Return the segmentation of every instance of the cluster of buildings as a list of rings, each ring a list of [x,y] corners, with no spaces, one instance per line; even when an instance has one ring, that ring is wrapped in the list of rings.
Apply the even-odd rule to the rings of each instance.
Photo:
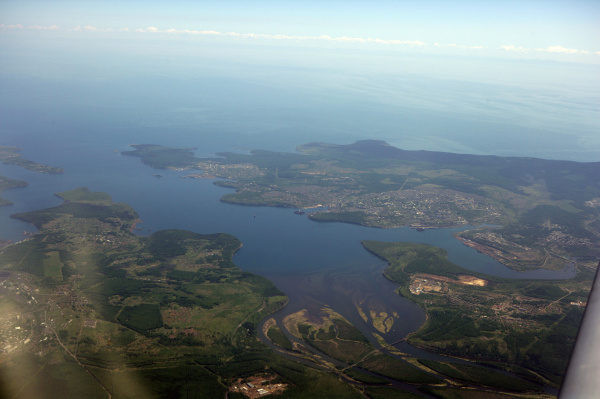
[[[418,224],[423,227],[443,227],[458,226],[477,221],[478,222],[495,223],[501,215],[499,210],[488,204],[484,198],[473,194],[467,194],[452,190],[427,187],[366,194],[344,201],[346,209],[363,211],[369,219],[386,224],[397,225]],[[463,216],[463,211],[467,211],[469,215],[469,220]],[[475,220],[478,211],[482,220]]]
[[[231,164],[224,164],[209,162],[200,162],[195,166],[199,169],[203,171],[203,173],[190,175],[187,177],[196,178],[216,177],[230,179],[243,179],[254,178],[263,175],[263,174],[256,165],[247,163]]]
[[[24,319],[19,308],[6,307],[12,301],[6,301],[0,314],[0,353],[9,353],[30,341],[31,324]],[[20,276],[10,277],[3,276],[2,281],[0,281],[0,296],[10,296],[16,303],[34,305],[37,301],[34,296],[34,290],[21,280]]]
[[[447,289],[441,281],[419,277],[414,277],[409,288],[409,289],[412,294],[419,295],[424,292],[427,293],[434,292],[438,292],[436,293],[447,291]]]
[[[281,383],[275,383],[272,381],[276,378],[273,376],[266,377],[264,376],[253,376],[243,380],[239,379],[234,385],[230,387],[230,391],[235,392],[240,392],[249,397],[254,399],[268,395],[281,393],[284,392],[288,385]]]

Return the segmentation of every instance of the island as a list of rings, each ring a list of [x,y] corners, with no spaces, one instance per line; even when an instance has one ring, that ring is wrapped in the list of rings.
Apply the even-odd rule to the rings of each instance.
[[[595,271],[600,245],[600,162],[585,163],[528,158],[489,156],[423,151],[401,150],[379,140],[366,140],[347,145],[313,143],[298,146],[296,153],[288,153],[254,150],[247,154],[224,152],[213,158],[196,158],[191,148],[174,148],[157,145],[133,145],[134,151],[124,151],[123,155],[140,157],[145,164],[157,169],[200,170],[187,176],[193,178],[219,178],[214,184],[235,189],[235,193],[223,195],[221,201],[247,205],[289,207],[302,211],[308,209],[308,217],[315,221],[356,223],[361,225],[385,228],[408,226],[419,230],[446,227],[470,227],[456,235],[464,244],[488,255],[515,270],[531,270],[541,268],[557,270],[574,261]]]
[[[22,158],[20,154],[21,149],[17,147],[9,146],[0,146],[0,159],[3,164],[10,165],[14,165],[25,168],[25,169],[37,172],[53,174],[58,174],[63,173],[63,169],[58,167],[54,167],[32,161]]]

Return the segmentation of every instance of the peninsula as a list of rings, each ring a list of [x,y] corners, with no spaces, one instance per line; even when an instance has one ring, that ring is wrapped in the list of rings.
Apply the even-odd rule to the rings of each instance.
[[[3,164],[19,166],[28,170],[45,173],[56,174],[63,173],[63,169],[56,167],[52,167],[22,158],[19,153],[21,149],[17,147],[5,146],[0,146],[0,160]],[[26,186],[29,184],[24,181],[14,180],[4,176],[0,176],[0,193],[6,189]],[[0,206],[13,204],[12,202],[1,197],[0,198]]]
[[[4,176],[0,176],[0,194],[3,190],[7,189],[19,187],[23,187],[28,185],[28,183],[23,181],[14,180]],[[0,198],[0,206],[6,205],[10,205],[13,203],[12,202],[8,200],[1,197]]]
[[[427,323],[407,339],[412,345],[440,353],[482,361],[491,366],[514,372],[533,381],[542,381],[558,386],[562,380],[584,311],[594,273],[583,268],[574,279],[557,281],[504,279],[470,271],[448,261],[445,250],[424,244],[366,241],[362,244],[367,250],[389,263],[384,273],[387,278],[399,285],[398,293],[421,306],[427,312]],[[423,363],[437,370],[435,362]]]
[[[155,168],[191,169],[201,171],[188,177],[217,177],[215,184],[237,190],[222,197],[222,201],[239,204],[311,209],[307,216],[315,221],[356,223],[361,225],[386,228],[408,226],[418,229],[445,227],[477,226],[456,235],[463,243],[489,255],[516,271],[543,268],[558,270],[572,259],[595,270],[600,246],[600,162],[584,163],[526,158],[487,156],[421,151],[405,151],[376,140],[368,140],[346,145],[314,143],[299,146],[297,154],[254,150],[249,154],[219,153],[217,158],[196,158],[191,150],[152,145],[134,145],[134,150],[122,154],[141,158],[144,163]]]

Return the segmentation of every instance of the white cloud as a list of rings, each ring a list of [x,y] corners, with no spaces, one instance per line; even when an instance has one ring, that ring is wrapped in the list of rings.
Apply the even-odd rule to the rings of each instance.
[[[221,33],[216,31],[198,31],[197,30],[198,34],[205,35],[221,35]]]
[[[188,35],[200,36],[229,37],[243,39],[259,39],[285,41],[305,41],[337,43],[344,44],[348,43],[385,45],[392,46],[425,47],[432,46],[438,48],[444,48],[462,50],[480,50],[488,48],[482,45],[466,45],[454,43],[438,43],[428,44],[419,40],[386,39],[343,36],[334,37],[329,35],[309,36],[299,36],[280,34],[245,33],[233,32],[222,32],[211,30],[178,29],[174,28],[166,29],[160,29],[154,26],[143,28],[131,29],[126,27],[119,29],[106,29],[88,25],[71,28],[60,28],[56,25],[43,26],[37,25],[24,27],[20,24],[0,25],[0,31],[19,30],[82,32],[116,32],[127,33],[131,32],[153,34]],[[526,53],[533,52],[553,54],[564,54],[568,55],[581,54],[587,54],[600,55],[598,51],[594,52],[579,49],[567,48],[559,45],[555,45],[544,48],[529,48],[512,45],[503,45],[498,47],[504,51]]]
[[[14,24],[10,25],[0,24],[0,30],[9,30],[22,29],[24,28],[23,25],[19,24]]]
[[[444,48],[455,48],[460,49],[475,50],[479,50],[484,49],[487,47],[480,45],[463,45],[454,43],[444,44],[438,43],[434,43],[434,46]]]
[[[27,26],[27,29],[36,30],[55,31],[60,29],[57,25],[43,26],[36,25],[32,26]]]
[[[77,32],[112,32],[116,31],[114,29],[106,28],[98,28],[94,26],[88,25],[84,26],[77,26],[73,28],[65,29],[66,31]],[[120,31],[124,31],[122,28]]]
[[[506,51],[526,52],[528,52],[532,50],[530,49],[519,46],[518,47],[513,45],[504,45],[500,46],[500,48]]]
[[[223,32],[208,30],[170,29],[160,30],[154,27],[149,27],[144,29],[136,29],[135,32],[146,33],[190,34],[191,35],[222,36],[234,37],[248,39],[288,40],[303,41],[322,41],[344,43],[372,43],[392,45],[423,46],[427,44],[418,40],[403,40],[372,38],[349,37],[347,36],[333,37],[328,35],[312,36],[294,36],[282,34],[241,33],[235,32]]]
[[[590,52],[586,50],[582,50],[570,48],[566,48],[562,46],[557,45],[553,46],[550,46],[546,48],[538,48],[534,49],[514,46],[515,45],[504,45],[499,47],[507,51],[524,52],[532,52],[532,51],[545,53],[558,54],[590,54]],[[595,54],[599,54],[598,52]]]
[[[536,51],[541,51],[551,53],[573,54],[588,54],[589,52],[585,50],[581,50],[569,48],[562,47],[562,46],[557,45],[555,46],[551,46],[544,49],[536,49]]]

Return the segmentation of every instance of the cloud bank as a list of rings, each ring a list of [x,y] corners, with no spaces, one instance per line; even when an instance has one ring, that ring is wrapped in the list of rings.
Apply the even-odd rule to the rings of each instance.
[[[161,30],[155,27],[149,27],[145,28],[138,28],[134,32],[143,33],[162,33],[180,35],[215,36],[234,37],[244,39],[260,39],[279,40],[302,41],[322,41],[344,43],[372,43],[392,45],[405,45],[413,47],[425,46],[427,44],[418,40],[404,40],[390,39],[370,38],[350,37],[346,36],[334,37],[328,35],[312,36],[305,36],[278,34],[244,33],[230,32],[221,32],[209,30],[172,29]]]
[[[538,52],[542,52],[554,54],[595,54],[600,55],[600,52],[594,52],[586,50],[568,48],[558,45],[551,46],[544,48],[527,48],[519,46],[509,45],[503,45],[499,47],[506,51],[518,52],[525,53]]]
[[[437,43],[429,44],[420,40],[385,39],[342,36],[335,37],[327,35],[309,36],[278,34],[223,32],[211,30],[177,29],[173,28],[167,29],[160,29],[154,26],[131,29],[126,27],[118,29],[106,28],[100,28],[90,25],[78,26],[71,28],[62,28],[56,25],[41,26],[37,25],[24,26],[20,24],[14,24],[8,25],[0,24],[0,31],[16,31],[21,30],[42,31],[82,32],[115,33],[160,34],[184,36],[223,37],[243,39],[257,39],[302,42],[323,42],[343,44],[373,44],[395,46],[420,47],[428,47],[475,51],[489,49],[490,47],[479,45],[466,45],[454,43]],[[507,52],[528,53],[544,53],[558,55],[600,55],[600,51],[594,51],[564,47],[560,45],[554,45],[543,48],[529,48],[512,45],[502,45],[497,48]]]

